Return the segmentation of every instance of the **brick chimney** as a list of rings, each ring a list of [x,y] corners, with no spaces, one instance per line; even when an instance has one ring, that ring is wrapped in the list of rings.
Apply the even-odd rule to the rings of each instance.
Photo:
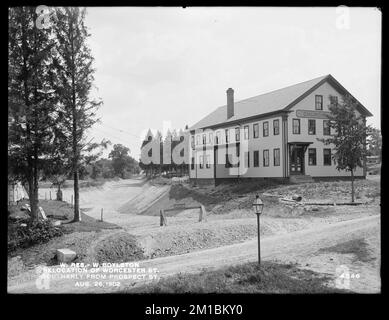
[[[230,117],[234,116],[234,91],[232,88],[228,88],[227,92],[226,90],[227,96],[227,119],[232,118]]]

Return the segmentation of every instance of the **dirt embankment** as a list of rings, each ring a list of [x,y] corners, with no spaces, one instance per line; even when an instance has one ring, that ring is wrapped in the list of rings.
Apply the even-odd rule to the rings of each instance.
[[[365,239],[370,237],[377,238],[379,227],[379,218],[376,216],[353,220],[319,227],[263,239],[263,245],[262,256],[263,260],[276,260],[282,262],[294,263],[317,272],[328,274],[334,280],[333,286],[338,276],[335,271],[340,264],[347,264],[353,266],[352,272],[358,273],[360,277],[351,279],[350,290],[360,292],[379,292],[380,285],[378,268],[372,268],[368,265],[361,265],[354,269],[356,263],[350,264],[349,260],[339,260],[333,255],[333,251],[344,253],[344,249],[339,249],[338,244],[346,243],[346,253],[351,250],[353,259],[355,255],[353,247],[349,245],[349,241],[354,240],[357,246],[362,234]],[[232,265],[257,260],[257,242],[255,238],[254,240],[226,246],[179,255],[141,261],[139,266],[147,268],[157,268],[159,277],[167,277],[181,272],[188,273],[196,273],[205,268],[210,270],[228,265]],[[108,287],[93,287],[77,288],[77,292],[111,292],[130,288],[143,283],[131,279],[122,281],[120,288]],[[44,292],[74,292],[75,288],[74,283],[77,280],[67,279],[50,282],[50,290]],[[9,292],[38,292],[34,279],[31,281],[22,283],[18,282],[9,283]],[[329,250],[332,256],[321,256],[322,247]],[[380,256],[378,252],[374,257]],[[371,269],[372,273],[366,273]]]
[[[368,181],[356,181],[356,189],[358,196],[369,200],[369,205],[354,207],[315,207],[309,206],[296,208],[279,203],[278,197],[299,194],[305,199],[313,199],[319,196],[325,198],[342,199],[349,196],[350,182],[313,183],[304,185],[264,186],[253,183],[242,185],[194,188],[184,184],[180,185],[121,184],[114,184],[102,192],[82,191],[85,199],[88,195],[86,204],[99,215],[100,207],[111,208],[104,211],[107,221],[118,221],[123,230],[105,230],[98,232],[92,229],[73,230],[73,235],[67,235],[58,243],[37,247],[30,251],[29,256],[39,255],[38,263],[49,262],[54,249],[59,247],[67,247],[79,253],[79,261],[123,262],[181,254],[245,241],[257,237],[256,217],[252,210],[252,203],[256,193],[259,193],[265,204],[264,211],[261,217],[261,233],[264,238],[274,235],[286,234],[296,231],[380,213],[379,203],[380,199],[379,183]],[[184,203],[188,206],[201,204],[207,207],[206,221],[198,222],[198,209],[174,212],[167,216],[168,226],[159,227],[159,209],[172,206],[177,203]],[[134,196],[124,204],[129,194]],[[43,255],[42,252],[50,252],[50,255]],[[272,196],[263,196],[264,192]]]
[[[217,186],[194,187],[187,184],[161,185],[148,186],[143,193],[128,202],[118,210],[123,213],[132,213],[146,215],[159,215],[159,210],[163,208],[170,208],[179,203],[188,206],[204,205],[209,213],[225,215],[235,210],[251,210],[255,194],[259,194],[264,203],[267,214],[277,217],[294,217],[309,214],[314,210],[330,214],[334,208],[322,207],[318,210],[312,206],[296,207],[292,205],[280,204],[279,198],[292,196],[298,194],[306,201],[346,202],[350,202],[350,182],[344,181],[310,183],[298,185],[275,185],[271,180],[259,183],[250,181],[228,185],[224,184]],[[378,204],[380,200],[380,187],[378,182],[366,180],[358,180],[355,184],[355,189],[356,200],[371,204]],[[178,212],[167,214],[172,216]]]

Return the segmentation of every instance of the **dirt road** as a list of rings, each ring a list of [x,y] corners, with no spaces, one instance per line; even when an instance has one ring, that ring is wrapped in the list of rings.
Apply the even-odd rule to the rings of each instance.
[[[380,256],[379,236],[380,232],[380,219],[378,215],[324,225],[313,228],[265,238],[261,242],[262,260],[277,260],[291,262],[297,262],[300,266],[331,275],[334,278],[337,266],[347,264],[351,271],[359,275],[358,279],[351,279],[350,289],[357,292],[379,292],[380,288],[379,266],[380,261],[373,258],[369,265],[363,264],[343,255],[339,258],[335,253],[330,257],[324,254],[325,261],[321,257],[315,265],[315,258],[321,255],[320,249],[355,239],[364,238],[371,245],[369,249],[376,258]],[[197,272],[204,268],[209,269],[217,268],[228,265],[257,260],[257,240],[251,240],[242,243],[179,255],[140,261],[139,268],[157,268],[159,277],[165,277],[181,272]],[[8,293],[108,293],[130,288],[145,281],[132,279],[120,280],[120,287],[113,286],[107,282],[113,280],[93,280],[109,275],[100,270],[99,272],[89,270],[83,274],[82,279],[51,279],[47,287],[38,290],[36,283],[36,276],[29,281],[19,284],[15,283],[9,284]],[[88,283],[90,286],[79,287],[80,283]],[[371,263],[375,266],[372,272]]]
[[[148,185],[143,179],[125,179],[127,180],[112,181],[106,182],[103,186],[96,187],[80,188],[80,208],[85,211],[86,214],[96,219],[100,219],[101,215],[101,209],[103,209],[104,217],[105,221],[123,226],[128,220],[126,216],[118,212],[118,209],[124,204],[135,198],[138,206],[146,206],[157,197],[168,189],[168,186],[158,188]],[[65,201],[70,203],[73,192],[73,188],[63,188],[63,197]],[[50,194],[50,189],[54,198],[53,189],[45,188],[40,188],[39,191],[41,200],[45,198],[45,194]]]

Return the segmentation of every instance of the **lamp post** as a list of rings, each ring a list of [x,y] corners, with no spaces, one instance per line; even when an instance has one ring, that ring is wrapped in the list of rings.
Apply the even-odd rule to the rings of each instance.
[[[260,248],[260,216],[263,210],[263,207],[264,205],[258,194],[257,194],[255,199],[252,205],[255,213],[257,216],[257,220],[258,238],[258,263],[260,266],[261,261]]]

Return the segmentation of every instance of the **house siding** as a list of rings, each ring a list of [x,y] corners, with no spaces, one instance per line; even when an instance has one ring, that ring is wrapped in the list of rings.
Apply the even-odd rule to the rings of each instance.
[[[330,148],[333,154],[333,146],[329,146],[318,140],[329,136],[323,135],[323,121],[325,117],[324,113],[329,111],[328,107],[330,103],[329,96],[337,96],[340,102],[341,94],[332,86],[328,82],[324,82],[318,87],[303,98],[287,111],[281,111],[277,114],[264,117],[252,118],[240,121],[239,124],[220,126],[214,130],[208,129],[204,131],[198,130],[191,132],[195,142],[195,150],[190,146],[190,160],[194,156],[196,161],[194,168],[190,167],[190,178],[208,181],[224,180],[240,178],[288,178],[290,174],[289,163],[289,144],[294,142],[311,143],[308,148],[316,148],[316,165],[308,165],[308,150],[304,155],[304,164],[305,174],[316,178],[340,177],[350,176],[349,172],[337,170],[335,162],[331,159],[331,165],[324,165],[324,148]],[[226,148],[225,129],[229,130],[229,140],[228,149],[235,153],[234,144],[236,143],[235,136],[235,129],[240,127],[240,168],[225,168],[225,152]],[[211,163],[210,168],[200,168],[199,164],[200,154],[209,154]],[[316,131],[314,135],[308,134],[308,119],[314,119],[316,124]],[[317,111],[315,105],[315,95],[321,95],[323,101],[322,110]],[[300,134],[293,134],[293,119],[300,119]],[[279,149],[280,157],[280,165],[275,167],[273,161],[274,149]],[[263,156],[263,150],[269,150],[269,166],[264,167]],[[273,135],[273,120],[278,120],[279,126],[279,134]],[[259,166],[254,168],[254,151],[259,151]],[[220,142],[215,152],[214,150],[216,133],[220,131]],[[365,173],[363,168],[357,168],[354,176],[363,177]],[[249,125],[249,140],[244,140],[244,128]],[[249,158],[250,164],[248,168],[245,167],[245,152],[249,152]],[[263,123],[268,122],[268,136],[263,135]],[[254,124],[258,124],[259,137],[254,139]],[[206,136],[206,146],[202,144],[204,132]],[[219,164],[214,164],[214,152]],[[208,135],[212,132],[211,142]],[[200,144],[196,144],[199,138]]]
[[[307,118],[299,117],[296,113],[297,110],[304,110],[315,111],[315,95],[323,95],[323,111],[329,112],[328,107],[330,103],[329,98],[330,95],[338,97],[338,101],[341,101],[341,96],[339,92],[328,83],[326,82],[294,106],[291,110],[291,112],[288,117],[288,125],[291,129],[293,119],[300,119],[300,125],[301,127],[300,134],[293,134],[292,129],[289,130],[288,135],[288,142],[295,142],[308,141],[313,143],[309,145],[309,148],[316,148],[316,165],[312,166],[308,165],[308,152],[305,153],[305,174],[315,177],[342,176],[347,176],[351,174],[343,170],[337,170],[336,165],[333,160],[331,161],[332,165],[328,166],[323,165],[323,160],[324,158],[323,153],[325,148],[331,148],[332,154],[333,152],[334,145],[326,145],[322,142],[317,140],[329,137],[323,134],[323,119],[311,117],[312,118]],[[316,119],[316,135],[308,135],[308,119]],[[363,176],[364,174],[363,168],[360,167],[355,170],[355,176]]]

